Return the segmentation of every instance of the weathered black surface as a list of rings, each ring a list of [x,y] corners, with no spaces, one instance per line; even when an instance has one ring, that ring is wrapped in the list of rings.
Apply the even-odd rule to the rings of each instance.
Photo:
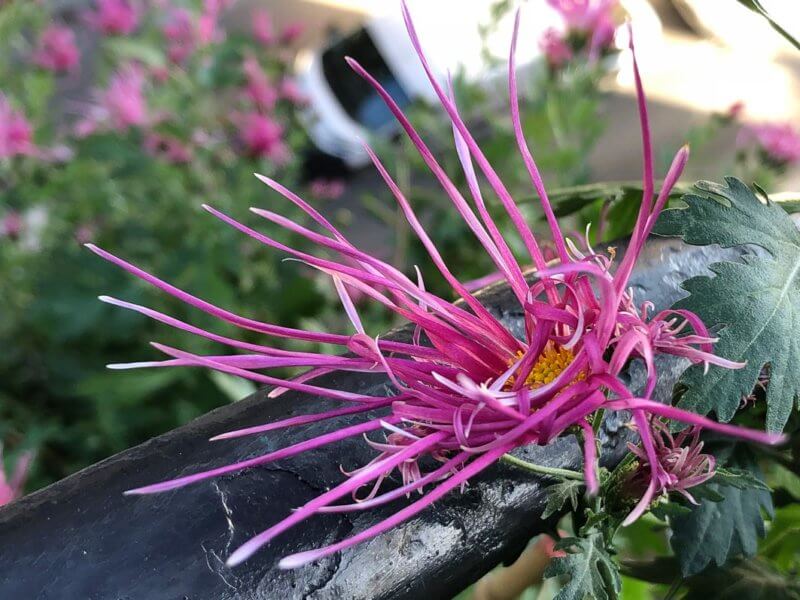
[[[215,411],[179,429],[102,462],[0,510],[0,599],[94,600],[192,600],[322,598],[328,599],[449,598],[501,561],[512,556],[542,527],[539,516],[544,498],[540,480],[509,466],[497,465],[472,483],[465,493],[452,494],[405,525],[360,546],[295,571],[278,571],[275,564],[284,555],[330,542],[371,525],[402,504],[357,514],[317,516],[284,534],[243,565],[231,570],[223,565],[228,554],[246,539],[288,515],[289,511],[342,480],[339,468],[356,468],[371,458],[373,452],[358,438],[288,460],[156,496],[123,497],[123,490],[250,457],[307,438],[350,421],[346,419],[239,440],[208,442],[208,438],[220,432],[326,408],[332,402],[291,393],[270,401],[262,393]],[[663,309],[682,295],[678,284],[689,276],[704,273],[707,263],[737,257],[739,251],[686,247],[673,240],[656,240],[648,246],[632,281],[638,301],[647,298]],[[580,451],[572,439],[562,439],[548,447],[528,449],[530,459],[545,465],[580,468]],[[605,461],[614,462],[625,452],[624,439],[618,435],[622,418],[607,419],[603,436]],[[332,376],[325,384],[373,393],[385,385],[379,378],[349,374]],[[487,291],[481,298],[511,325],[517,319],[503,307],[512,306],[509,293],[500,288]],[[666,399],[682,364],[664,363],[657,395]],[[636,367],[630,375],[634,387],[643,374]]]

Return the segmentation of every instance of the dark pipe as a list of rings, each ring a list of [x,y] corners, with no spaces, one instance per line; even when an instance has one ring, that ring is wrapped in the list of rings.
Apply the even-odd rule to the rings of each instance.
[[[401,505],[346,515],[318,515],[284,534],[240,567],[228,569],[223,561],[239,544],[288,515],[291,510],[344,479],[339,468],[351,469],[367,462],[374,453],[358,438],[294,458],[156,496],[124,497],[123,490],[243,459],[308,438],[353,420],[345,419],[238,440],[207,442],[208,438],[218,433],[330,407],[331,401],[289,393],[270,401],[262,391],[240,402],[216,410],[182,427],[103,461],[0,510],[0,598],[12,600],[192,600],[322,598],[339,599],[450,598],[500,562],[514,558],[530,538],[546,527],[539,517],[545,498],[541,479],[500,463],[472,482],[464,493],[453,493],[406,524],[371,541],[298,570],[280,571],[275,567],[279,557],[330,542],[374,524]],[[705,273],[709,262],[735,259],[741,251],[685,246],[674,240],[654,239],[645,250],[632,280],[638,301],[649,298],[658,309],[669,306],[682,294],[678,284],[689,276]],[[546,447],[525,448],[520,454],[540,464],[577,469],[580,465],[580,451],[574,439],[563,438]],[[601,436],[605,464],[614,464],[626,452],[621,416],[607,419]],[[483,292],[481,300],[511,326],[520,319],[508,290],[496,286]],[[335,373],[323,384],[373,394],[387,385],[380,377]],[[685,364],[664,362],[657,396],[668,399],[673,383]],[[634,388],[644,376],[635,364],[628,375]]]

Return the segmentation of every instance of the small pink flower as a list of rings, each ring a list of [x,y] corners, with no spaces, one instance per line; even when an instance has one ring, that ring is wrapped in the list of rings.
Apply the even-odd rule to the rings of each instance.
[[[725,117],[732,120],[737,119],[742,116],[745,109],[745,105],[743,101],[740,100],[735,102],[729,107],[725,113]]]
[[[138,11],[130,0],[96,0],[96,10],[88,13],[87,18],[89,24],[99,31],[107,35],[126,35],[134,31],[138,25],[139,17]]]
[[[0,237],[7,237],[14,240],[19,238],[23,228],[23,220],[19,212],[12,210],[5,214],[1,222],[2,226],[0,229]]]
[[[281,98],[295,105],[304,105],[308,103],[308,99],[295,80],[289,77],[284,77],[279,84],[278,92]]]
[[[32,140],[32,129],[28,121],[22,113],[14,110],[4,95],[0,92],[0,158],[6,158],[18,155],[29,155],[34,153],[35,149]]]
[[[93,223],[85,223],[77,227],[74,233],[74,236],[77,243],[84,244],[91,242],[96,237],[97,229]]]
[[[23,453],[18,459],[10,479],[6,475],[3,457],[2,445],[0,445],[0,506],[7,504],[19,498],[23,495],[23,488],[29,472],[31,463],[33,459],[33,453],[29,452]]]
[[[712,455],[702,453],[703,445],[699,438],[701,431],[700,427],[690,427],[673,436],[666,421],[658,418],[651,419],[650,427],[655,448],[655,456],[658,463],[658,471],[661,476],[658,489],[653,489],[650,484],[652,467],[651,459],[643,447],[628,443],[628,449],[640,460],[640,468],[632,476],[632,483],[641,489],[633,491],[637,497],[643,488],[647,488],[650,498],[673,491],[682,494],[691,504],[698,504],[688,490],[709,480],[715,475],[716,460]],[[647,504],[641,503],[639,508],[643,512],[647,509]]]
[[[74,70],[79,64],[80,54],[75,42],[74,32],[66,26],[52,24],[45,29],[40,36],[38,44],[33,56],[34,63],[43,68],[56,72],[66,72]]]
[[[167,162],[174,164],[181,164],[188,163],[192,158],[192,154],[191,149],[177,138],[170,136],[158,134],[153,132],[148,134],[145,138],[144,143],[144,148],[146,152],[152,156],[163,159]]]
[[[550,27],[543,35],[539,42],[540,48],[545,55],[550,66],[554,68],[558,68],[570,61],[573,57],[573,53],[560,32]]]
[[[800,133],[788,123],[764,123],[743,127],[737,139],[737,145],[742,147],[755,142],[770,159],[782,165],[793,163],[800,161]]]
[[[143,93],[144,79],[144,74],[141,68],[130,63],[114,74],[106,91],[102,94],[101,103],[113,127],[118,130],[125,130],[133,126],[141,126],[147,123],[147,112],[146,101]]]
[[[342,196],[346,188],[344,181],[337,179],[315,179],[310,184],[310,191],[313,196],[318,199],[336,199]]]
[[[272,45],[275,41],[275,37],[272,20],[269,12],[263,9],[254,10],[251,16],[252,26],[252,33],[257,42],[265,46]]]
[[[588,39],[590,56],[597,57],[602,49],[608,47],[613,40],[615,28],[614,12],[618,5],[618,0],[547,0],[550,5],[560,14],[567,28],[568,33],[575,32],[586,35]]]
[[[196,47],[196,41],[194,25],[191,13],[187,10],[183,8],[176,8],[170,12],[167,22],[163,27],[162,31],[167,40],[167,54],[170,61],[175,64],[183,64],[188,57],[193,53]]]
[[[282,30],[280,38],[283,43],[287,44],[291,44],[297,40],[305,31],[305,25],[301,22],[295,22],[289,24]]]
[[[206,45],[221,40],[224,34],[217,29],[219,18],[221,13],[232,4],[232,0],[204,0],[203,7],[203,11],[198,21],[198,40],[201,45]]]
[[[247,84],[245,90],[246,95],[259,110],[268,111],[272,109],[277,101],[279,92],[275,88],[269,81],[256,58],[250,56],[244,60],[243,70],[247,78]]]
[[[283,140],[283,127],[278,123],[269,117],[255,112],[238,115],[235,121],[239,130],[239,138],[246,148],[248,153],[253,156],[269,158],[277,163],[281,164],[287,161],[289,157],[289,152]]]

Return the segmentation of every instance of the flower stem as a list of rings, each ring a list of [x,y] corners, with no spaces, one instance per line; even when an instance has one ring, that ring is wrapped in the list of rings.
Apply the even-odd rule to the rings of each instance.
[[[501,457],[501,460],[514,465],[539,474],[566,479],[580,480],[584,480],[584,474],[580,472],[570,470],[539,465],[522,460],[510,454],[506,454]]]

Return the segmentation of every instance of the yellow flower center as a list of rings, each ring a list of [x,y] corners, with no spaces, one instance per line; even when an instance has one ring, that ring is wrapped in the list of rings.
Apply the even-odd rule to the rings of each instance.
[[[551,382],[563,372],[571,363],[574,359],[574,355],[572,351],[555,344],[550,343],[545,348],[533,366],[525,381],[527,387],[535,389]],[[585,373],[582,372],[577,375],[573,381],[579,381],[585,379]],[[514,382],[513,376],[507,383],[507,388],[510,388]],[[523,352],[519,351],[517,355],[518,359],[523,356]]]

